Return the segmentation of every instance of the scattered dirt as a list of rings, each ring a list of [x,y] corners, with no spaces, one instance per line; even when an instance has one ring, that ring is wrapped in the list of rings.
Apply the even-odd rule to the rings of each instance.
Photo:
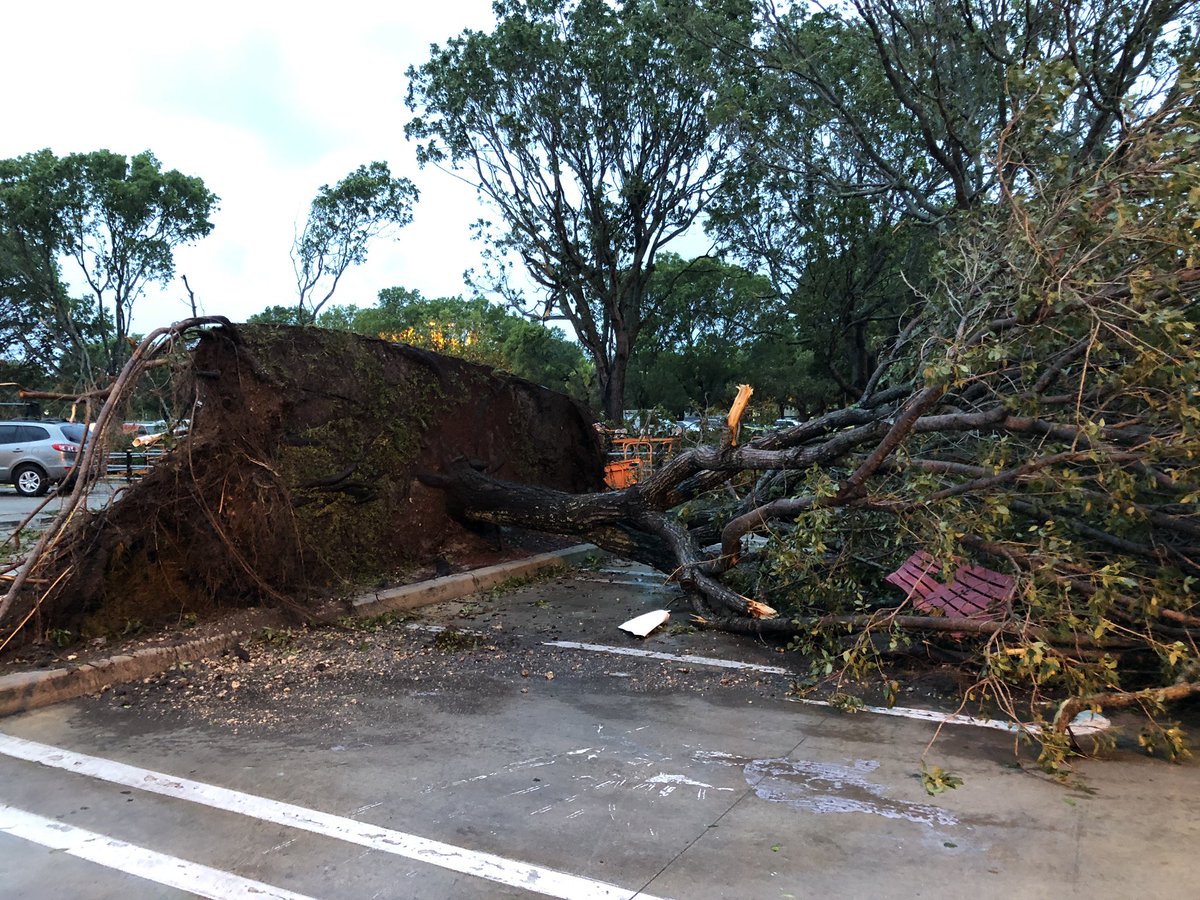
[[[173,647],[232,632],[251,634],[269,627],[286,627],[290,619],[279,610],[264,608],[229,610],[203,621],[188,618],[171,626],[165,625],[155,629],[139,629],[136,633],[104,636],[60,646],[50,639],[6,651],[0,658],[0,675],[21,671],[80,666],[119,655],[128,655],[140,650],[164,647]]]
[[[367,620],[345,620],[316,628],[266,628],[224,656],[177,667],[139,683],[114,686],[100,694],[101,710],[136,712],[139,719],[179,725],[202,724],[236,733],[275,733],[304,739],[373,723],[392,703],[415,697],[455,714],[486,714],[498,699],[565,689],[582,680],[602,680],[608,694],[663,695],[685,690],[715,694],[731,690],[730,702],[745,703],[744,694],[772,698],[785,696],[791,681],[786,677],[694,666],[665,661],[606,656],[543,646],[540,634],[486,622],[476,601],[457,603],[449,626],[432,625],[425,619],[388,616]],[[446,619],[450,605],[435,608],[432,617]]]
[[[256,607],[248,609],[217,608],[203,615],[185,614],[176,621],[147,627],[141,623],[131,623],[125,631],[78,641],[69,635],[61,646],[50,635],[39,641],[11,646],[0,652],[0,676],[9,672],[83,665],[110,657],[158,647],[172,647],[214,636],[236,632],[249,635],[268,629],[281,630],[299,628],[297,619],[286,610],[272,607]],[[443,555],[432,563],[407,569],[390,578],[381,578],[372,586],[381,589],[412,584],[565,548],[573,542],[557,536],[506,528],[499,543],[488,546],[469,542],[462,546],[446,546]],[[350,595],[310,603],[307,611],[314,622],[334,622],[350,615]]]

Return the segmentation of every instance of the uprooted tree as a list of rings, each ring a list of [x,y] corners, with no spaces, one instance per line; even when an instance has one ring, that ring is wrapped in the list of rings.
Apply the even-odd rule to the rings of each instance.
[[[574,493],[598,487],[603,467],[592,424],[573,400],[533,384],[456,358],[345,332],[290,326],[234,326],[218,317],[184,321],[146,336],[113,388],[82,398],[84,403],[104,401],[74,477],[74,489],[53,526],[7,570],[11,585],[0,605],[6,643],[52,629],[78,636],[119,631],[130,622],[161,623],[233,606],[267,602],[304,615],[316,591],[371,586],[409,566],[489,544],[493,535],[473,532],[456,521],[447,496],[420,483],[417,473],[451,468],[459,460],[510,481],[535,483]],[[81,495],[107,465],[107,446],[115,417],[141,372],[160,363],[178,366],[176,384],[192,426],[186,439],[144,479],[122,491],[120,500],[93,514],[80,507]]]
[[[583,534],[601,546],[660,568],[690,591],[699,620],[712,627],[788,637],[811,649],[819,671],[877,672],[880,656],[934,650],[962,661],[978,680],[972,692],[1031,722],[1054,718],[1059,729],[1043,736],[1050,766],[1062,759],[1061,729],[1081,707],[1138,704],[1152,714],[1160,703],[1200,691],[1194,584],[1200,568],[1198,441],[1200,364],[1197,359],[1198,203],[1196,83],[1185,76],[1139,121],[1130,121],[1102,159],[1084,167],[1039,139],[1038,124],[1062,113],[1071,72],[1049,68],[1021,94],[1025,104],[1001,135],[995,158],[996,201],[957,220],[940,252],[937,283],[855,405],[737,447],[731,442],[685,454],[626,492],[581,497],[503,484],[464,467],[428,479],[455,495],[471,517]],[[974,559],[1018,577],[1019,592],[1011,617],[998,623],[915,616],[881,578],[915,547],[927,548],[951,567],[957,559]],[[1143,738],[1154,748],[1175,752],[1179,732],[1153,723]],[[753,531],[772,536],[764,552],[746,553],[742,539]],[[1056,711],[1043,702],[1071,698]]]
[[[1086,168],[1059,166],[1030,130],[1044,116],[1026,109],[1003,134],[996,160],[1001,193],[993,205],[960,221],[941,251],[938,287],[908,324],[856,405],[826,413],[784,432],[687,453],[626,492],[576,497],[498,483],[466,468],[430,479],[456,496],[471,516],[496,522],[535,523],[586,535],[601,546],[661,568],[690,591],[699,622],[727,630],[785,636],[814,651],[820,672],[877,673],[880,657],[946,645],[978,680],[968,694],[993,701],[1028,722],[1056,721],[1042,736],[1047,766],[1062,762],[1065,724],[1083,707],[1139,705],[1152,716],[1143,740],[1154,749],[1177,752],[1180,732],[1152,715],[1162,703],[1200,692],[1195,583],[1200,571],[1200,361],[1197,357],[1200,179],[1196,164],[1196,82],[1183,77],[1152,113],[1127,129],[1102,161]],[[915,547],[927,548],[952,568],[958,559],[976,559],[1016,576],[1020,590],[1010,616],[1000,623],[913,615],[881,578]],[[1029,92],[1028,105],[1060,103],[1064,93],[1047,86]],[[764,553],[746,553],[742,539],[754,531],[772,536]]]
[[[1139,705],[1150,715],[1145,740],[1154,750],[1180,751],[1179,730],[1156,716],[1161,704],[1200,692],[1200,617],[1194,589],[1200,570],[1200,360],[1197,355],[1200,191],[1195,83],[1182,78],[1151,114],[1127,128],[1105,159],[1086,169],[1056,166],[1021,129],[1039,117],[1016,117],[996,150],[1000,195],[955,225],[938,261],[938,281],[854,404],[737,445],[732,437],[679,455],[641,483],[622,491],[592,491],[598,461],[583,419],[512,378],[507,430],[528,436],[547,424],[564,430],[526,446],[478,411],[497,402],[470,398],[495,389],[478,368],[374,341],[302,329],[258,330],[221,325],[201,339],[186,369],[200,406],[195,433],[171,461],[136,488],[142,505],[108,510],[108,531],[89,519],[47,534],[17,569],[0,617],[10,631],[24,618],[65,621],[137,583],[181,608],[206,598],[228,602],[296,602],[303,589],[333,584],[349,569],[328,548],[358,547],[360,576],[406,548],[391,526],[435,506],[450,518],[583,536],[606,550],[653,565],[686,589],[702,626],[790,639],[811,652],[816,672],[891,681],[879,662],[897,653],[955,659],[975,680],[968,693],[1032,723],[1056,723],[1038,732],[1047,766],[1060,766],[1067,747],[1064,725],[1081,708]],[[915,548],[927,549],[951,568],[964,559],[1014,575],[1019,588],[1008,617],[997,622],[918,615],[882,578]],[[196,326],[188,323],[147,339],[123,378]],[[357,415],[364,425],[344,463],[335,464],[330,434]],[[376,525],[351,531],[326,526],[348,504]],[[421,378],[379,361],[393,353],[413,357]],[[385,421],[403,401],[415,410],[398,430]],[[399,401],[385,410],[364,400],[380,392]],[[1029,92],[1029,104],[1055,102],[1050,90]],[[118,381],[100,417],[109,416],[124,386]],[[581,449],[574,464],[563,460],[564,441]],[[380,490],[376,479],[392,471],[394,490]],[[765,546],[745,547],[752,532],[767,536]],[[407,440],[414,450],[401,460],[392,450]],[[458,431],[438,431],[438,421],[453,418]],[[312,359],[333,363],[314,375]]]

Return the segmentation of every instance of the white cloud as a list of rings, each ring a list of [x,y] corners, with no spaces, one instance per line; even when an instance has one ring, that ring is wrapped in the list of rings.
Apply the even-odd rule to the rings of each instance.
[[[438,170],[416,171],[413,147],[403,139],[405,68],[427,59],[429,43],[442,42],[466,28],[489,28],[493,21],[489,0],[463,0],[431,6],[409,2],[265,5],[214,1],[202,6],[176,4],[68,2],[12,5],[5,10],[6,49],[0,57],[0,76],[7,86],[0,158],[48,147],[58,154],[102,148],[130,154],[150,148],[166,166],[200,177],[222,199],[211,236],[177,253],[177,264],[207,312],[240,319],[271,304],[292,302],[295,287],[288,252],[294,229],[320,185],[335,182],[359,164],[381,159],[417,182],[423,193],[412,224],[398,233],[398,241],[374,245],[367,264],[348,274],[335,300],[368,305],[380,288],[399,283],[432,296],[462,292],[461,272],[478,258],[467,228],[481,214],[471,188]],[[144,297],[135,313],[135,326],[143,331],[187,314],[185,290],[179,283]]]

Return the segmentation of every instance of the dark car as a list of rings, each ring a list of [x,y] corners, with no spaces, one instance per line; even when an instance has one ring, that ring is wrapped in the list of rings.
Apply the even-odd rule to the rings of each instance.
[[[25,496],[40,496],[45,494],[50,486],[66,479],[73,466],[86,436],[86,426],[74,423],[29,420],[0,422],[0,482],[12,482],[18,494]]]

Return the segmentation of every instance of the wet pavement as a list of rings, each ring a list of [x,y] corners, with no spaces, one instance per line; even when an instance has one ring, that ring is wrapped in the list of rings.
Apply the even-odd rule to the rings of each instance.
[[[306,896],[311,897],[674,897],[678,898],[1175,896],[1200,873],[1187,849],[1200,835],[1192,805],[1200,780],[1196,764],[1175,766],[1127,752],[1080,764],[1081,786],[1063,787],[1040,776],[1029,755],[1015,756],[1013,736],[989,728],[944,726],[926,758],[963,779],[962,787],[931,798],[919,772],[936,724],[799,704],[790,696],[795,658],[759,641],[691,630],[682,597],[638,567],[605,564],[570,576],[430,608],[413,618],[351,623],[318,632],[273,630],[229,655],[0,723],[0,880],[6,897]],[[616,629],[625,618],[659,607],[672,610],[671,622],[643,641]]]
[[[44,497],[28,497],[18,494],[12,484],[0,484],[0,530],[7,531],[15,527],[32,513],[37,512],[37,525],[45,524],[52,520],[59,512],[66,494],[60,495],[55,488]],[[122,480],[96,482],[90,489],[87,499],[88,509],[98,509],[108,504],[115,494],[126,486]]]

